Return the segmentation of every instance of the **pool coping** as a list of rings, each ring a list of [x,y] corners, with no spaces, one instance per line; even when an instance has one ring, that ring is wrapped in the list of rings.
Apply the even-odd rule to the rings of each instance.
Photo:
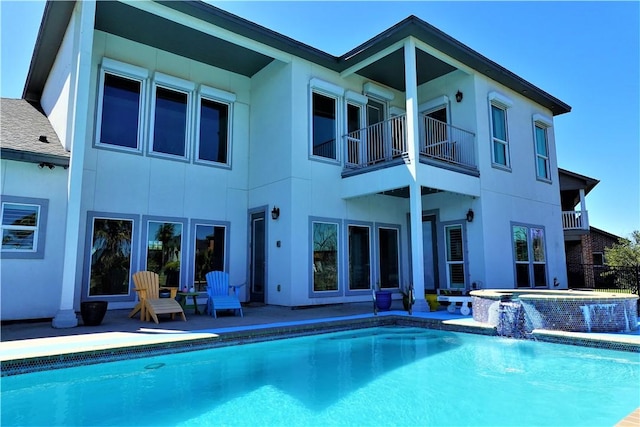
[[[7,376],[136,358],[207,349],[338,331],[384,326],[411,326],[448,331],[497,336],[496,328],[467,318],[452,319],[428,317],[420,314],[409,315],[403,312],[395,311],[374,315],[370,314],[265,324],[240,327],[232,327],[182,332],[167,330],[142,330],[138,332],[114,332],[95,334],[91,336],[46,338],[38,339],[38,346],[34,345],[33,340],[25,340],[2,343],[0,358],[0,376]],[[581,333],[535,330],[532,335],[533,339],[539,341],[640,353],[640,335]]]

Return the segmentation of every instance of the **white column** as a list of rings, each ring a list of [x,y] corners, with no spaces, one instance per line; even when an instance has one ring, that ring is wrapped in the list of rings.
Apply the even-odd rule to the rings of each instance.
[[[581,228],[585,230],[588,230],[589,228],[588,213],[587,213],[585,197],[585,191],[583,188],[579,189],[580,206],[581,214],[580,216],[581,220]]]
[[[71,153],[68,179],[67,210],[62,284],[59,310],[53,319],[52,324],[53,328],[65,328],[76,327],[78,323],[74,308],[78,262],[78,251],[81,245],[79,226],[80,222],[82,185],[87,129],[92,48],[95,14],[95,2],[85,1],[76,3],[72,18],[75,22],[74,29],[74,56],[70,76],[71,86],[67,120],[71,122],[70,131],[66,136],[71,139]]]
[[[418,113],[416,52],[415,41],[409,37],[404,44],[406,100],[407,138],[408,154],[408,167],[411,175],[410,188],[410,209],[411,249],[412,265],[411,280],[414,287],[415,303],[413,310],[417,312],[426,312],[430,311],[424,296],[423,236],[422,229],[422,205],[421,186],[418,179],[419,145],[419,134]]]

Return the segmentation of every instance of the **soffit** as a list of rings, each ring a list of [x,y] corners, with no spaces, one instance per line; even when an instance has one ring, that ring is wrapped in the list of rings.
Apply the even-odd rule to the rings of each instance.
[[[118,2],[106,1],[97,2],[95,29],[99,30],[185,57],[242,75],[250,77],[270,63],[274,59],[268,56],[193,29],[183,25]]]
[[[406,86],[405,82],[404,59],[404,50],[401,48],[393,52],[367,66],[358,71],[357,74],[395,89],[404,93]],[[416,49],[417,75],[417,86],[456,70],[456,68],[419,49]]]

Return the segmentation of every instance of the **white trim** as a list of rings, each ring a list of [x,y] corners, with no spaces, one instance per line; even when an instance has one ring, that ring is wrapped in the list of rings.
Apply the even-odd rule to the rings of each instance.
[[[533,114],[532,118],[533,122],[541,125],[548,128],[553,126],[553,120],[549,116],[537,113]]]
[[[445,95],[432,99],[419,105],[418,110],[419,113],[427,112],[429,110],[433,110],[441,106],[445,106],[448,110],[449,106],[449,97]]]
[[[158,85],[185,92],[189,92],[194,91],[196,86],[195,83],[173,76],[158,72],[155,72],[153,80],[155,85]]]
[[[392,101],[395,97],[394,93],[390,90],[378,85],[371,82],[368,82],[363,85],[363,90],[364,94],[368,96],[370,95],[388,101]]]
[[[312,78],[309,83],[311,90],[318,90],[337,97],[342,97],[344,94],[344,89],[339,86],[317,78]]]
[[[201,85],[196,97],[194,133],[193,150],[193,159],[194,163],[223,167],[231,167],[231,159],[233,127],[233,116],[235,95],[221,90],[211,88]],[[208,101],[227,106],[227,132],[225,144],[226,144],[226,162],[220,162],[199,158],[200,141],[201,105],[203,99]],[[212,94],[216,94],[223,95],[217,97]],[[224,100],[223,96],[228,98]]]
[[[99,74],[99,81],[96,112],[96,119],[94,141],[94,146],[99,147],[107,147],[114,150],[131,152],[142,153],[144,149],[144,138],[146,134],[148,121],[147,114],[147,101],[148,81],[149,73],[146,69],[118,61],[103,56],[101,63]],[[137,143],[135,148],[126,147],[114,144],[104,143],[101,141],[102,121],[102,117],[104,98],[105,74],[109,74],[113,76],[138,82],[140,83],[137,138]]]
[[[147,151],[149,155],[178,159],[188,160],[191,152],[192,134],[193,133],[194,97],[195,83],[176,77],[164,74],[159,72],[155,72],[151,90],[149,108],[149,141]],[[186,108],[184,144],[183,155],[178,155],[169,153],[165,153],[155,150],[155,125],[157,88],[162,88],[168,90],[185,94],[187,98],[186,103]]]
[[[404,115],[406,112],[405,110],[399,107],[393,106],[388,107],[389,117],[400,116]]]
[[[138,79],[145,79],[149,77],[149,73],[147,69],[129,64],[112,59],[107,57],[103,57],[101,63],[101,70],[107,70],[112,71],[116,73],[121,74]]]
[[[344,94],[345,99],[348,103],[349,102],[363,106],[367,104],[368,100],[366,96],[354,91],[350,90],[346,90]]]
[[[506,109],[512,108],[514,104],[514,102],[509,98],[504,95],[494,91],[493,91],[488,94],[488,97],[490,102],[503,107]]]
[[[232,103],[236,101],[237,97],[235,93],[230,92],[215,88],[214,88],[201,84],[198,90],[200,94],[206,98],[213,98],[213,100],[221,100],[227,103]]]

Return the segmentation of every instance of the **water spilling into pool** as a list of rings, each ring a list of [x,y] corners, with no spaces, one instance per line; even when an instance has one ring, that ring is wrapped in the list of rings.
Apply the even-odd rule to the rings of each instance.
[[[473,319],[479,322],[495,326],[499,335],[520,338],[529,338],[533,330],[539,329],[578,332],[629,332],[638,329],[638,295],[579,291],[504,289],[472,290]]]
[[[374,426],[386,425],[583,426],[586,418],[593,425],[613,425],[640,405],[637,385],[640,381],[640,361],[636,353],[597,349],[414,328],[388,327],[343,332],[64,369],[1,378],[2,426],[25,425],[167,425],[318,426],[341,425]]]

